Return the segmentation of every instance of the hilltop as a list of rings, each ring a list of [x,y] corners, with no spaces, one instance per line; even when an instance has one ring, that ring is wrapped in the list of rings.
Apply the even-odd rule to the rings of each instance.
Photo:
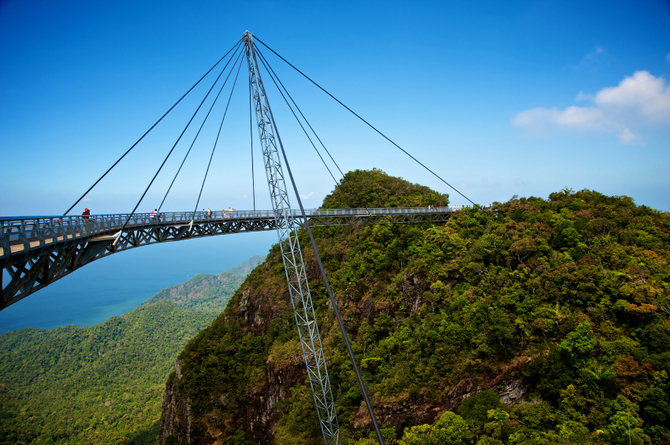
[[[517,444],[546,443],[629,443],[656,443],[670,439],[670,379],[670,266],[670,214],[635,204],[628,196],[612,197],[588,190],[575,192],[567,188],[544,199],[535,197],[515,199],[483,209],[476,206],[457,213],[445,224],[353,226],[313,230],[332,287],[388,443],[412,444],[427,443]],[[159,443],[314,444],[322,442],[294,323],[280,253],[275,245],[264,264],[253,270],[232,298],[224,313],[186,345],[166,386]],[[307,238],[299,234],[345,443],[370,444],[371,426]],[[350,172],[324,201],[323,207],[363,207],[449,205],[447,196],[374,170]]]

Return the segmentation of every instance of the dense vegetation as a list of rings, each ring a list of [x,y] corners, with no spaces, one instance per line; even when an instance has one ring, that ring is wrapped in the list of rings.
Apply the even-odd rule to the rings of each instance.
[[[314,230],[322,259],[387,438],[402,444],[440,444],[659,443],[670,439],[670,266],[670,214],[639,206],[628,197],[609,197],[593,191],[562,190],[545,199],[530,197],[493,204],[491,208],[466,208],[441,225],[378,225]],[[170,375],[169,385],[180,400],[189,400],[188,409],[177,412],[175,419],[188,418],[190,436],[201,442],[241,443],[316,444],[322,441],[303,368],[279,251],[274,248],[264,266],[253,270],[222,315],[188,344],[181,355],[183,376]],[[306,236],[300,236],[343,435],[351,442],[367,443],[371,433],[360,394]],[[379,172],[349,172],[336,191],[324,200],[324,207],[382,207],[386,205],[447,205],[446,197]],[[524,402],[508,406],[500,402],[498,385],[481,392],[477,386],[506,371],[524,387]],[[475,383],[464,403],[455,403],[455,387],[468,379]],[[180,441],[176,434],[164,435],[165,444]],[[278,401],[266,407],[267,398]],[[290,385],[290,391],[276,387]]]
[[[91,327],[66,326],[51,330],[25,329],[0,335],[0,444],[28,443],[39,444],[59,443],[76,444],[106,443],[153,444],[156,437],[164,384],[177,356],[188,340],[209,324],[217,316],[246,274],[263,257],[254,257],[239,266],[216,276],[202,274],[179,286],[163,290],[132,312],[108,319],[105,323]],[[194,311],[202,307],[218,309],[214,311]]]

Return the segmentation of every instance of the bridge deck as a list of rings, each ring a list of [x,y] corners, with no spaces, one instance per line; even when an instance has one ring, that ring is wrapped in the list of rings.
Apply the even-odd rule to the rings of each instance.
[[[171,212],[153,216],[149,214],[127,214],[82,216],[0,217],[0,265],[3,271],[0,277],[0,310],[95,260],[124,250],[156,243],[176,241],[194,238],[255,231],[275,230],[277,226],[274,211],[235,211],[228,212],[212,212],[210,216],[203,212]],[[421,208],[345,209],[313,209],[305,211],[311,227],[360,224],[434,223],[447,221],[456,209],[452,208]],[[289,217],[302,221],[302,214],[293,210]],[[6,272],[11,280],[6,280]]]
[[[68,241],[86,238],[91,242],[104,240],[96,238],[110,236],[122,229],[129,214],[115,214],[113,215],[76,216],[64,216],[0,218],[0,259]],[[231,212],[212,212],[211,216],[207,216],[205,212],[171,212],[153,216],[149,214],[134,214],[124,229],[127,231],[150,228],[180,227],[200,224],[263,221],[275,220],[274,212],[265,210],[257,211],[235,210]],[[317,227],[324,225],[342,225],[341,220],[336,223],[332,219],[353,218],[367,219],[372,217],[389,216],[397,216],[450,214],[455,210],[448,208],[385,208],[381,209],[314,209],[306,210],[306,214],[310,219],[310,225]],[[293,211],[292,217],[300,219],[301,215],[297,211]]]

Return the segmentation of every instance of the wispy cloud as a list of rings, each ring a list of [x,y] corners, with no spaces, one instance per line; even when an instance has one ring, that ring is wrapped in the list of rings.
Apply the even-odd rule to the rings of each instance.
[[[605,48],[597,46],[593,51],[583,56],[579,64],[573,67],[575,69],[580,69],[591,68],[610,65],[612,58]]]
[[[518,113],[512,120],[512,124],[525,130],[530,134],[544,134],[550,131],[593,131],[616,134],[621,142],[627,144],[638,143],[641,138],[630,128],[649,126],[670,125],[670,86],[666,86],[663,78],[654,76],[647,71],[637,71],[631,76],[627,76],[615,87],[603,88],[594,95],[579,93],[574,100],[594,102],[592,106],[571,106],[564,109],[552,108],[534,108]]]
[[[302,199],[307,200],[315,194],[315,192],[310,192],[310,193],[306,195],[302,194],[300,195]]]

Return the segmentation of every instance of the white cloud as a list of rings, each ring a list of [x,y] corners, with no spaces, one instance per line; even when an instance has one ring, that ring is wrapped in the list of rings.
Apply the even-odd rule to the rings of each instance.
[[[646,71],[636,71],[632,77],[627,77],[616,87],[604,88],[597,93],[594,100],[597,105],[603,108],[614,108],[618,110],[636,110],[645,118],[651,122],[670,123],[670,86],[666,86],[663,78],[657,78]]]
[[[300,195],[302,199],[307,200],[315,194],[315,192],[310,192],[310,193],[306,195],[302,194]]]
[[[631,77],[626,77],[615,87],[603,88],[594,95],[579,93],[574,100],[581,101],[592,101],[594,106],[571,106],[561,110],[557,108],[535,108],[518,113],[512,120],[512,124],[524,129],[531,134],[545,133],[550,130],[571,131],[596,131],[618,135],[620,141],[627,144],[638,142],[640,138],[630,128],[657,125],[670,125],[670,86],[665,85],[665,80],[646,71],[637,71]]]

